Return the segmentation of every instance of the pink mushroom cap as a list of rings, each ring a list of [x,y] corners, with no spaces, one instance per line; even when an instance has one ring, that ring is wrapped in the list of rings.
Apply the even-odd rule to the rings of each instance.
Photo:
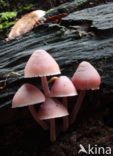
[[[55,100],[51,98],[47,98],[46,100],[41,106],[38,113],[38,118],[39,116],[40,120],[50,119],[55,118],[57,118],[69,115],[68,111],[67,110],[59,101],[55,99]]]
[[[84,61],[80,63],[77,69],[72,78],[72,82],[73,82],[77,89],[82,90],[88,90],[93,89],[91,90],[99,89],[100,83],[101,83],[101,79],[99,74],[95,68],[89,63],[85,61]]]
[[[77,92],[75,87],[70,79],[66,76],[60,76],[60,77],[56,79],[51,89],[50,96],[53,97],[62,97],[73,96],[77,95]]]
[[[59,67],[57,63],[51,55],[44,50],[36,50],[31,56],[27,63],[25,67],[25,69],[24,73],[25,77],[36,77],[40,76],[38,77],[53,75],[59,74],[61,73]]]
[[[34,86],[30,84],[25,84],[21,86],[16,93],[13,98],[12,104],[12,108],[21,107],[29,105],[32,105],[43,102],[45,101],[45,97],[43,93],[37,88]]]

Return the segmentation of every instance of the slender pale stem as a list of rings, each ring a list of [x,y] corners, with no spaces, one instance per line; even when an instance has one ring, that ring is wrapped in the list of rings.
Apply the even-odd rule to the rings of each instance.
[[[69,125],[69,121],[68,116],[64,116],[66,117],[63,117],[63,131],[66,131],[68,129]],[[62,101],[64,106],[68,109],[68,106],[67,97],[63,97]]]
[[[47,124],[43,121],[39,119],[36,111],[33,105],[29,105],[31,106],[28,106],[29,110],[31,113],[36,122],[38,122],[38,125],[39,123],[41,127],[45,130],[49,129],[48,128]]]
[[[86,92],[87,91],[81,91],[79,96],[77,100],[77,102],[75,106],[71,115],[71,118],[70,123],[73,124],[76,118],[80,108],[85,96]]]
[[[42,76],[44,77],[41,77],[42,84],[46,98],[47,97],[51,96],[50,95],[50,91],[48,85],[48,84],[46,76]]]
[[[50,119],[50,138],[51,142],[54,142],[56,139],[56,132],[55,119]]]

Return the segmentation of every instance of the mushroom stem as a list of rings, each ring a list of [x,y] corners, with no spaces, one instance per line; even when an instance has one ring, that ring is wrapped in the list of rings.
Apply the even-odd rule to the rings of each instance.
[[[47,79],[46,76],[44,76],[41,78],[42,84],[44,91],[46,97],[49,97],[50,93],[50,91],[48,85]]]
[[[39,125],[40,123],[40,125],[44,130],[48,130],[48,128],[47,124],[43,121],[39,119],[36,111],[33,105],[29,105],[28,107],[30,112],[31,112],[32,115],[36,122],[38,122]]]
[[[86,92],[87,91],[83,90],[79,92],[81,93],[80,94],[77,100],[77,102],[75,106],[71,115],[71,118],[70,123],[73,124],[75,120],[80,108],[86,93]]]
[[[66,117],[63,117],[63,131],[66,131],[68,129],[69,125],[69,121],[68,116],[64,116]],[[68,106],[67,97],[63,97],[62,100],[64,106],[68,109]]]
[[[56,132],[55,119],[50,119],[50,138],[51,142],[54,142],[56,139]]]

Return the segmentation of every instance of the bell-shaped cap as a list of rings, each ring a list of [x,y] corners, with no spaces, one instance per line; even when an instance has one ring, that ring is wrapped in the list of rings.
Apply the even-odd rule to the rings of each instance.
[[[101,83],[101,79],[99,74],[95,68],[89,63],[85,61],[84,61],[80,63],[77,69],[72,78],[72,81],[77,89],[82,90],[98,89],[99,89],[100,83]]]
[[[29,105],[32,105],[43,102],[45,101],[45,97],[43,93],[37,88],[34,86],[30,84],[25,84],[21,86],[16,93],[13,98],[12,103],[12,108],[21,107]]]
[[[40,120],[44,120],[48,119],[57,118],[69,115],[68,111],[67,110],[63,105],[64,104],[61,104],[58,100],[50,98],[47,98],[46,100],[41,106],[38,113],[38,116]]]
[[[25,67],[25,69],[24,73],[25,77],[36,77],[40,76],[38,77],[53,75],[60,74],[60,70],[58,65],[57,63],[51,55],[44,50],[36,50],[32,55],[28,61]]]
[[[77,95],[77,92],[75,87],[70,79],[66,76],[60,76],[60,77],[56,79],[51,89],[50,96],[53,97],[62,97],[73,96]]]

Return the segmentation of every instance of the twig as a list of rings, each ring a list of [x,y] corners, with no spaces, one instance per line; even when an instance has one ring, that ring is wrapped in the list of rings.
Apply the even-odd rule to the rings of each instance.
[[[16,72],[11,72],[6,76],[6,80],[5,78],[3,86],[0,86],[0,90],[4,89],[6,86],[8,78],[9,77],[13,74],[21,76],[19,75],[22,75]]]

